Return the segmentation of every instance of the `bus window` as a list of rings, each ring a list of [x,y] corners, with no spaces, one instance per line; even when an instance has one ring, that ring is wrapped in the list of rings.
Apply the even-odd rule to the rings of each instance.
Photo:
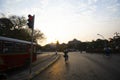
[[[14,51],[15,50],[14,52],[20,52],[20,43],[15,43]]]
[[[14,48],[13,50],[14,47],[14,44],[11,42],[4,42],[3,53],[9,53],[14,52]]]
[[[19,52],[18,53],[22,52],[26,52],[26,44],[18,43],[15,44],[15,49],[14,47],[15,52]]]
[[[27,52],[27,51],[26,48],[27,50],[27,45],[25,44],[21,44],[20,47],[20,51],[23,52]]]

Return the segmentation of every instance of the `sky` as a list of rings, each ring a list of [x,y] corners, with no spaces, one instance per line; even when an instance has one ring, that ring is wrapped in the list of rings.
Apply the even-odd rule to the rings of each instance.
[[[74,39],[75,38],[81,41],[91,41],[100,38],[102,39],[102,37],[96,34],[100,34],[103,35],[105,39],[107,39],[114,36],[115,31],[116,32],[120,33],[120,0],[0,0],[0,13],[4,13],[5,15],[9,15],[13,14],[21,16],[25,16],[27,19],[28,14],[35,15],[35,29],[38,29],[42,31],[46,37],[46,38],[47,39],[39,44],[44,45],[48,43],[55,42],[58,40],[61,43],[66,43],[69,41]]]

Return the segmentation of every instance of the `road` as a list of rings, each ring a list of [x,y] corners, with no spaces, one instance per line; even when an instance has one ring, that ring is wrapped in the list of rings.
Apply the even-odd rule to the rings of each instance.
[[[61,57],[52,65],[44,71],[37,76],[32,79],[35,80],[120,80],[120,55],[113,55],[110,57],[105,56],[100,54],[92,54],[76,52],[70,52],[69,55],[69,61],[66,63],[65,64],[64,58],[62,53],[61,52]]]

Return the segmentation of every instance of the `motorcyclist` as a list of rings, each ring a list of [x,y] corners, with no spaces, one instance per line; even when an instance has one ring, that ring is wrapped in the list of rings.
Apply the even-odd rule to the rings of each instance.
[[[64,51],[64,55],[65,61],[68,61],[68,56],[69,58],[68,54],[68,50],[67,49]]]

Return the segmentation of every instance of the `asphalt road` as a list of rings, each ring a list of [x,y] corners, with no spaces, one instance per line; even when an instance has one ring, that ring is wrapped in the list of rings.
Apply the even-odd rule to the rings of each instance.
[[[47,69],[34,78],[33,80],[120,80],[120,55],[113,55],[109,57],[102,55],[96,54],[92,54],[76,52],[72,52],[70,53],[69,54],[69,61],[66,63],[65,64],[64,58],[62,53],[61,52],[61,57],[52,65]]]

